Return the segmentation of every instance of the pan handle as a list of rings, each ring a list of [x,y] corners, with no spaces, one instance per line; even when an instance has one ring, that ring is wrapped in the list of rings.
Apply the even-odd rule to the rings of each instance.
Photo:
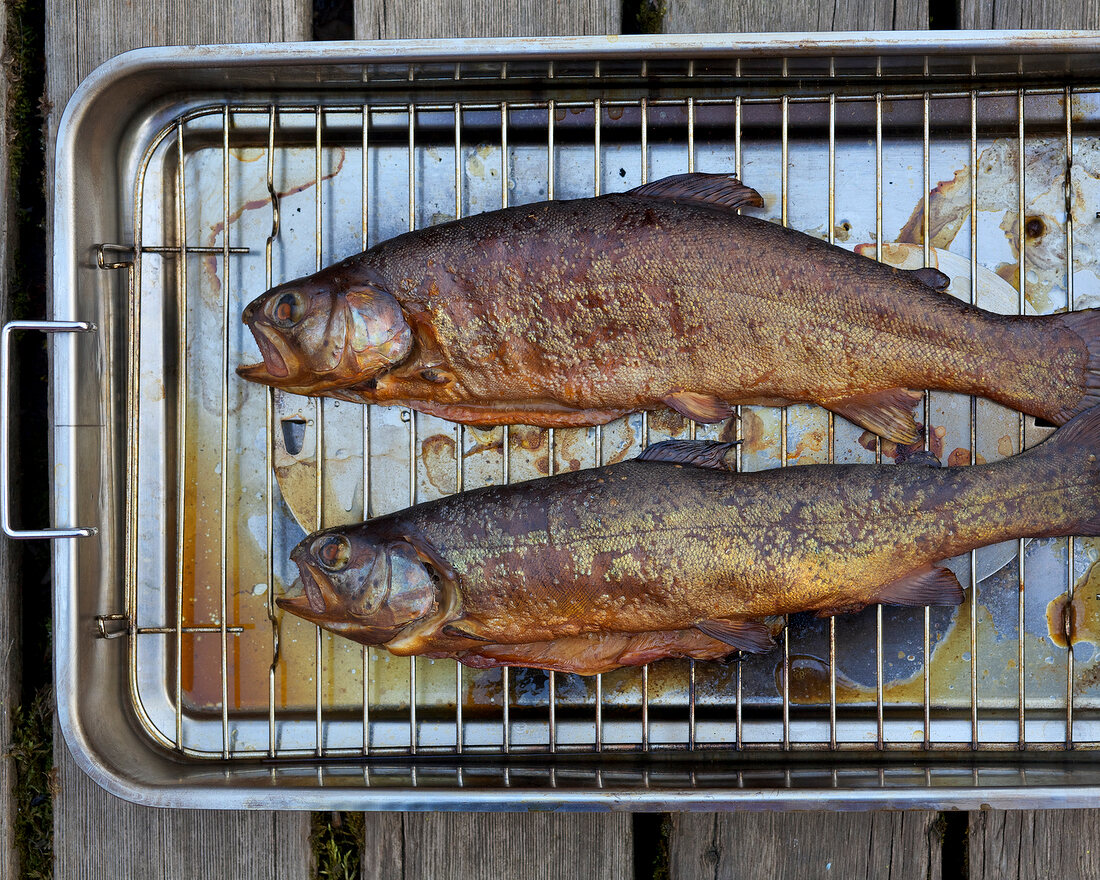
[[[9,496],[10,484],[9,432],[11,419],[10,406],[10,348],[11,334],[18,330],[38,330],[46,333],[69,332],[87,332],[95,330],[95,325],[88,322],[64,321],[36,321],[16,320],[5,324],[0,335],[0,526],[8,537],[18,539],[86,537],[96,533],[96,528],[81,528],[26,530],[15,529],[11,525],[10,500]]]

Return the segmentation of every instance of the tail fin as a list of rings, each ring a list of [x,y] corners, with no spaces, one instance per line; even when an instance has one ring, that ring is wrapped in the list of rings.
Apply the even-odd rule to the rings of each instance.
[[[1087,358],[1081,391],[1082,395],[1077,403],[1062,410],[1054,419],[1056,424],[1062,424],[1100,404],[1100,309],[1088,309],[1083,311],[1068,312],[1056,316],[1057,320],[1064,326],[1079,336],[1086,346]]]
[[[1067,488],[1065,503],[1082,510],[1080,517],[1068,530],[1059,530],[1050,534],[1100,536],[1100,406],[1095,406],[1087,411],[1075,416],[1046,440],[1024,454],[1024,457],[1035,455],[1053,456],[1061,461],[1059,470],[1076,474],[1083,470],[1089,477],[1083,487],[1077,477],[1074,481],[1076,485]]]

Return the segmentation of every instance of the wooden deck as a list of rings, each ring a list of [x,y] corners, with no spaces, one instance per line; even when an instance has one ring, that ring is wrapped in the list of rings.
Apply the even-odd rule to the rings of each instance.
[[[676,814],[664,821],[667,854],[655,839],[663,821],[621,813],[578,815],[367,814],[362,849],[363,878],[576,877],[653,877],[653,860],[668,864],[671,878],[907,878],[1100,877],[1100,847],[1088,842],[1100,825],[1100,811],[971,814],[967,829],[968,866],[962,862],[962,834],[945,846],[944,821],[937,813]],[[58,783],[54,806],[55,873],[58,878],[103,877],[303,878],[312,876],[308,813],[166,811],[137,807],[108,796],[78,770],[58,738],[55,749]],[[313,5],[307,0],[46,0],[49,157],[62,109],[78,82],[99,63],[126,49],[143,45],[305,40],[312,34]],[[354,32],[357,38],[618,33],[623,12],[618,0],[533,0],[356,0]],[[668,0],[663,22],[666,32],[923,28],[929,24],[928,0],[838,0],[834,3]],[[957,16],[964,27],[1100,28],[1100,7],[1085,0],[1037,4],[959,0]],[[0,543],[0,647],[5,657],[18,656],[17,599],[6,571],[7,543]],[[0,691],[0,746],[7,755],[12,700],[18,692],[19,662],[9,662]],[[16,876],[9,844],[0,845],[0,875]],[[0,802],[5,841],[10,840],[11,800],[5,795]],[[6,211],[0,214],[0,259],[7,260]],[[0,198],[6,206],[6,158],[0,149]],[[10,793],[10,759],[0,764],[0,786]]]

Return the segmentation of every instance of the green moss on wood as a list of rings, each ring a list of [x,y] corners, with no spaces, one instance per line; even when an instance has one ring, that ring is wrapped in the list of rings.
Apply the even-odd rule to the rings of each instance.
[[[4,37],[4,56],[8,91],[5,109],[7,130],[8,170],[10,189],[15,205],[13,221],[17,231],[8,263],[10,308],[12,317],[18,319],[33,317],[45,305],[31,291],[44,290],[44,279],[28,277],[22,251],[29,226],[44,238],[45,163],[44,158],[45,140],[42,129],[44,122],[44,34],[41,29],[44,18],[42,0],[6,0],[7,19]]]
[[[314,876],[320,880],[358,880],[360,873],[361,845],[365,831],[364,817],[362,813],[328,812],[316,812],[312,814],[310,842],[315,868]]]
[[[9,753],[16,773],[14,831],[16,846],[20,855],[20,876],[26,880],[47,880],[53,876],[52,864],[53,798],[55,786],[52,758],[52,689],[47,686],[42,689],[29,704],[17,707],[13,713],[12,749]]]
[[[621,19],[622,23],[622,32],[626,34],[653,34],[662,33],[664,20],[667,10],[666,0],[624,0]]]

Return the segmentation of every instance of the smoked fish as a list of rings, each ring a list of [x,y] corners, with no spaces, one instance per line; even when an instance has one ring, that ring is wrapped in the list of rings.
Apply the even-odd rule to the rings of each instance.
[[[475,426],[521,423],[547,427],[601,424],[629,412],[670,408],[698,421],[715,422],[730,416],[736,404],[817,403],[869,430],[900,443],[914,443],[918,433],[911,411],[924,388],[977,394],[1058,425],[1100,402],[1100,315],[1094,310],[1039,317],[1005,317],[971,307],[942,292],[950,280],[935,269],[897,270],[794,230],[738,213],[739,208],[763,204],[760,195],[728,175],[695,173],[670,177],[623,193],[510,207],[403,234],[312,275],[274,288],[251,302],[243,312],[264,362],[237,368],[242,377],[292,392],[406,407]]]
[[[732,473],[724,463],[732,444],[675,440],[650,447],[636,460],[509,485],[478,489],[411,507],[363,524],[327,529],[307,537],[292,552],[305,593],[278,599],[280,607],[341,635],[403,655],[449,656],[473,667],[516,665],[590,674],[667,657],[720,658],[735,650],[764,651],[772,645],[767,617],[806,611],[829,615],[879,603],[900,605],[959,604],[964,590],[941,561],[971,549],[1013,538],[1100,534],[1100,413],[1100,406],[1076,417],[1037,447],[997,463],[944,469],[919,461],[896,465],[810,465],[750,473]]]

